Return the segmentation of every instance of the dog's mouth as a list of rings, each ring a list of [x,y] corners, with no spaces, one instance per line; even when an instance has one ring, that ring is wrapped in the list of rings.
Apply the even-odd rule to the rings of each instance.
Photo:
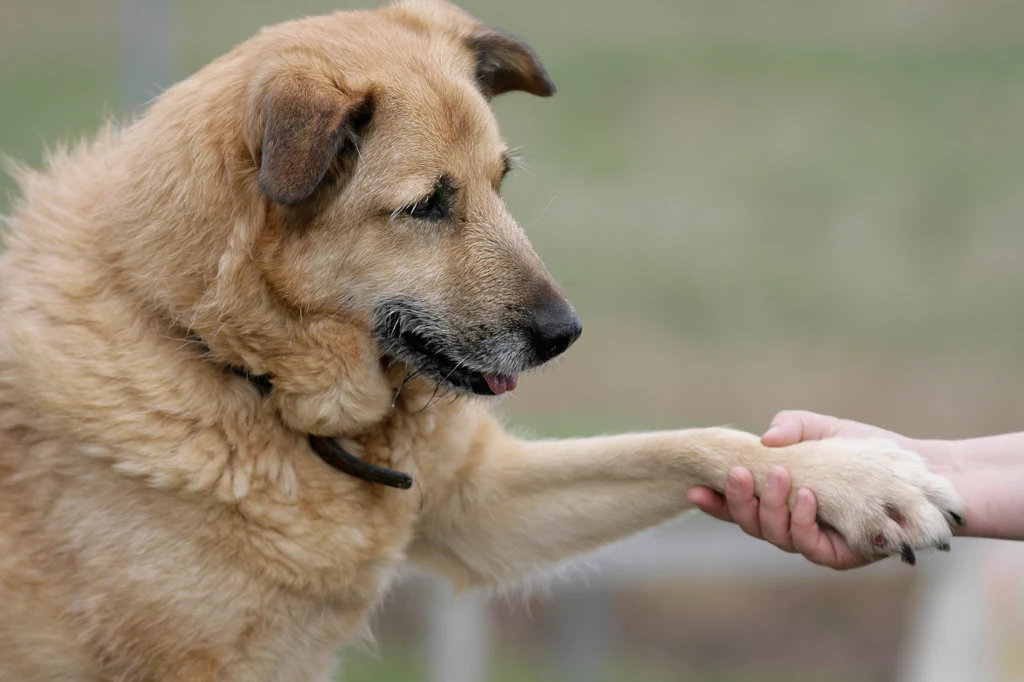
[[[466,363],[457,361],[445,353],[429,338],[411,330],[401,331],[394,340],[399,342],[404,352],[400,355],[411,354],[418,357],[411,363],[421,371],[429,371],[444,383],[482,395],[500,395],[514,390],[518,383],[518,374],[502,374],[479,371],[467,367]]]
[[[482,348],[475,348],[480,342],[441,340],[452,336],[452,332],[433,315],[428,314],[420,307],[404,301],[387,303],[378,307],[374,316],[374,326],[386,363],[401,362],[409,366],[410,375],[422,376],[444,386],[479,395],[501,395],[515,390],[519,382],[519,371],[530,367],[522,360],[514,342],[499,345],[491,349],[500,351],[496,357],[500,362],[485,360],[492,355]]]
[[[505,394],[516,389],[520,372],[539,366],[563,353],[579,336],[582,329],[575,311],[563,296],[548,298],[535,307],[520,312],[498,325],[471,319],[454,324],[422,305],[407,300],[383,302],[375,310],[373,324],[386,363],[400,362],[408,366],[412,375],[421,375],[447,387],[486,396]]]

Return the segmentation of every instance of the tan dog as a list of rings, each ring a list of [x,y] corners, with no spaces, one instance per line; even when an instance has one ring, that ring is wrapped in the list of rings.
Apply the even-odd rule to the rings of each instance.
[[[684,492],[695,483],[721,488],[731,466],[746,465],[762,481],[769,464],[785,464],[798,484],[817,491],[822,517],[866,555],[913,557],[913,548],[946,547],[961,509],[955,492],[917,457],[887,442],[833,440],[768,451],[750,434],[720,428],[531,443],[503,433],[477,395],[513,390],[518,374],[563,352],[581,332],[575,313],[505,208],[498,191],[511,162],[488,99],[512,89],[547,96],[555,89],[529,47],[440,2],[423,1],[287,23],[267,30],[162,95],[139,121],[67,154],[54,155],[44,172],[19,172],[23,197],[14,210],[0,272],[0,674],[2,680],[326,680],[341,642],[359,633],[397,565],[414,560],[465,586],[505,581],[668,519],[688,507]]]

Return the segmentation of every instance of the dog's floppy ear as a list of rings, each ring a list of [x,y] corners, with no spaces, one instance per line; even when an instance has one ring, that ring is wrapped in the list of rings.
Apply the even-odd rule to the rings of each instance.
[[[534,95],[545,97],[553,95],[557,89],[534,51],[522,40],[492,29],[484,29],[469,36],[466,40],[476,59],[476,77],[485,94],[490,97],[513,91],[524,91]]]
[[[258,105],[255,120],[250,123],[258,128],[250,132],[260,141],[253,151],[259,167],[258,186],[274,203],[289,205],[309,198],[320,184],[338,154],[347,143],[358,143],[358,135],[371,118],[374,106],[373,93],[349,93],[338,84],[312,73],[280,73],[268,81]]]
[[[533,50],[522,40],[488,27],[460,8],[443,0],[404,0],[385,10],[417,30],[437,30],[457,36],[472,54],[475,60],[476,79],[485,95],[491,97],[516,90],[546,97],[555,93],[556,88]]]

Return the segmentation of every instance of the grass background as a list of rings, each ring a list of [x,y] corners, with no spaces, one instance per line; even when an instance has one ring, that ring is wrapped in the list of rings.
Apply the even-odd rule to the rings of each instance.
[[[550,101],[513,93],[496,103],[505,132],[527,163],[506,182],[508,202],[550,267],[575,301],[587,332],[563,361],[530,377],[502,404],[512,425],[541,434],[582,434],[638,428],[729,423],[757,430],[780,408],[803,407],[869,421],[920,436],[957,437],[1021,428],[1024,328],[1024,4],[1011,0],[863,0],[851,4],[803,0],[565,0],[560,2],[467,0],[464,6],[488,22],[529,39],[561,89]],[[131,104],[123,90],[119,4],[108,0],[8,0],[0,6],[0,151],[37,165],[45,144],[90,134],[106,116],[121,116]],[[178,0],[167,20],[176,55],[167,81],[181,78],[271,21],[352,6],[352,2],[241,0]],[[396,652],[393,669],[356,657],[348,679],[408,679],[409,657]],[[520,675],[510,663],[496,680],[541,679],[535,667]],[[13,186],[0,179],[0,209],[9,204]]]

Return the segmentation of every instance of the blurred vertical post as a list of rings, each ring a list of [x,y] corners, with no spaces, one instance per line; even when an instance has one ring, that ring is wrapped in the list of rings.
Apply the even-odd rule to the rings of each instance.
[[[432,582],[432,598],[430,608],[428,638],[430,665],[430,682],[483,682],[486,678],[490,631],[486,596],[479,593],[470,593],[455,597],[450,586],[445,582],[435,578]]]
[[[173,75],[174,52],[173,29],[173,5],[176,0],[118,0],[116,7],[122,67],[122,105],[130,110],[145,104],[171,83]]]
[[[1003,682],[994,673],[993,633],[986,603],[984,578],[989,543],[975,540],[968,542],[961,541],[946,561],[925,571],[919,584],[910,635],[900,677],[901,682]]]

